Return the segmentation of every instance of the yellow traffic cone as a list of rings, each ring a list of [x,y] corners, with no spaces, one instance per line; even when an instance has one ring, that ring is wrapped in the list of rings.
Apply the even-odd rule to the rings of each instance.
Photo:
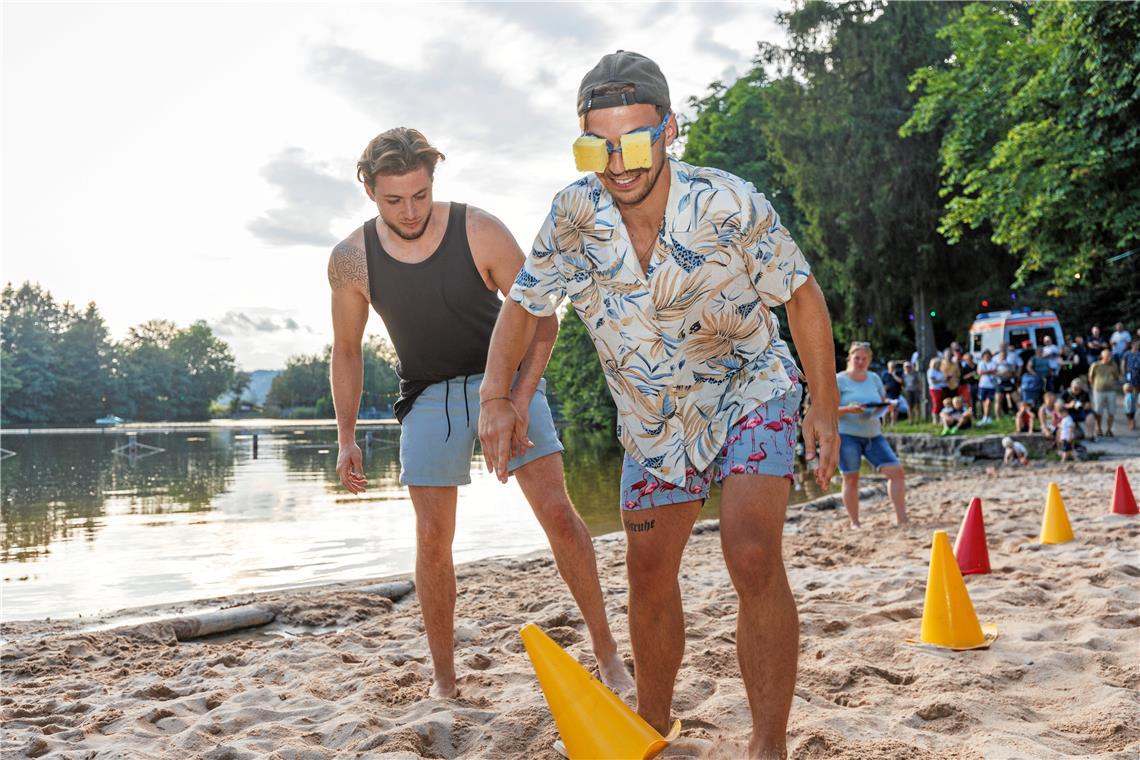
[[[1049,485],[1045,511],[1043,517],[1039,543],[1044,544],[1059,544],[1074,540],[1074,535],[1072,531],[1065,506],[1056,483],[1052,482]]]
[[[606,758],[640,760],[654,757],[679,735],[681,728],[680,720],[675,722],[668,736],[663,737],[536,626],[530,623],[521,629],[520,634],[565,746],[568,756],[573,760],[581,758]]]
[[[921,642],[910,642],[929,644],[956,650],[987,648],[998,635],[994,625],[980,625],[945,531],[936,531],[933,535],[931,556],[921,628]]]

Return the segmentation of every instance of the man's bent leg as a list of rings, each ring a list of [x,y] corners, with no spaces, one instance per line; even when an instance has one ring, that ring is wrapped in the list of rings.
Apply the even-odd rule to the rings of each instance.
[[[684,622],[678,575],[682,554],[703,501],[689,501],[647,509],[622,511],[627,538],[627,570],[629,581],[629,626],[634,659],[638,701],[637,711],[650,725],[664,735],[669,731],[673,687],[684,654],[685,637]]]
[[[574,508],[565,487],[562,455],[555,453],[535,460],[512,472],[547,536],[559,571],[579,608],[587,625],[603,682],[617,693],[633,688],[634,684],[619,654],[608,623],[597,571],[595,552],[587,526]]]
[[[732,475],[723,482],[720,525],[722,547],[729,573],[739,598],[737,629],[737,652],[753,720],[753,729],[749,746],[749,758],[786,758],[786,729],[796,681],[799,628],[797,611],[783,564],[781,539],[790,484],[786,478],[767,475]]]
[[[452,545],[455,529],[457,486],[409,486],[409,491],[416,514],[416,559],[415,582],[432,659],[434,681],[428,696],[439,698],[449,698],[457,695],[454,659],[454,612],[456,600],[456,583],[452,555]]]

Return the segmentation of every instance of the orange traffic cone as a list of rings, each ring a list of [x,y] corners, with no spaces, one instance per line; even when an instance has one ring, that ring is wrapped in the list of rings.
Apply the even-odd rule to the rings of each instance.
[[[964,517],[954,547],[954,552],[961,574],[989,574],[991,570],[980,498],[975,496],[972,500]]]
[[[1050,482],[1048,489],[1047,502],[1043,517],[1039,543],[1044,544],[1057,544],[1064,543],[1074,540],[1074,536],[1061,495],[1055,482]]]
[[[1140,513],[1123,466],[1118,466],[1116,472],[1113,497],[1111,507],[1111,512],[1123,515],[1135,515]]]
[[[930,563],[921,628],[921,641],[912,643],[923,643],[956,650],[987,648],[997,637],[996,627],[992,625],[980,625],[961,574],[951,552],[948,536],[945,531],[936,531],[933,535]]]
[[[536,626],[529,623],[521,629],[520,633],[568,755],[573,760],[584,758],[627,758],[641,760],[654,757],[679,735],[681,728],[680,720],[675,722],[668,736],[662,736]]]

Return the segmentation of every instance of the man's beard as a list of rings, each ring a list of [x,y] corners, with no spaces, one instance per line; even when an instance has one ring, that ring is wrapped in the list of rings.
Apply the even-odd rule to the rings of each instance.
[[[663,161],[650,176],[649,180],[641,193],[631,200],[620,200],[614,196],[615,203],[619,206],[635,206],[641,203],[652,192],[660,178],[662,172],[667,162]]]
[[[429,209],[428,214],[419,230],[410,234],[406,233],[393,223],[389,222],[381,216],[382,219],[388,228],[399,237],[404,240],[409,241],[417,240],[423,236],[430,221],[432,215],[433,209]]]

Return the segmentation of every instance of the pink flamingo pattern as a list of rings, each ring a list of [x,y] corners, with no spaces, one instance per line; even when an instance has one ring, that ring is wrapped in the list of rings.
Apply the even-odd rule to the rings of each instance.
[[[685,468],[685,483],[678,485],[659,479],[626,454],[623,468],[621,504],[624,510],[636,510],[706,498],[713,484],[735,474],[766,474],[793,478],[792,466],[799,418],[800,387],[786,395],[763,404],[737,420],[731,428],[722,448],[710,466],[701,471],[691,466]]]

